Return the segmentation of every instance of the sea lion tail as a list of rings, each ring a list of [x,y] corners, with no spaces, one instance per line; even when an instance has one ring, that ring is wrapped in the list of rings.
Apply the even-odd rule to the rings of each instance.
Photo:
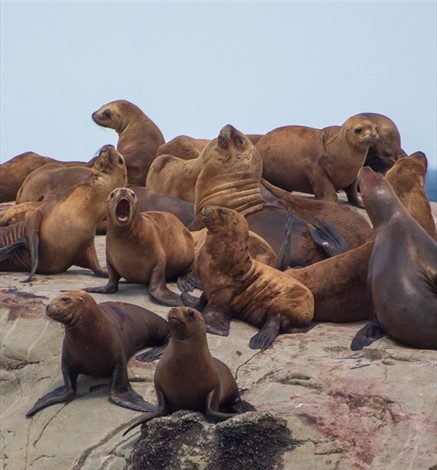
[[[343,236],[335,229],[331,223],[325,220],[317,220],[314,228],[310,230],[310,234],[315,244],[323,250],[328,257],[332,257],[342,253],[348,250],[348,246]]]
[[[241,399],[237,399],[233,404],[231,408],[234,412],[239,413],[244,413],[248,412],[257,411],[255,407],[253,405],[246,401]]]
[[[286,211],[286,219],[284,239],[278,255],[277,268],[278,270],[283,271],[289,266],[290,260],[290,255],[291,235],[293,227],[293,223],[294,215],[290,211]]]

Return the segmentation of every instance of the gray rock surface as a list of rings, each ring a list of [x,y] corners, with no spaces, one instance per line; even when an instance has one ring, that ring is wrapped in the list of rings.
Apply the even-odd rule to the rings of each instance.
[[[361,352],[349,351],[350,340],[362,324],[320,324],[308,332],[280,336],[271,348],[263,352],[250,350],[247,343],[256,330],[240,322],[232,322],[229,338],[207,335],[212,354],[225,362],[236,376],[244,398],[256,406],[258,412],[214,426],[192,414],[169,418],[175,427],[178,421],[192,419],[201,429],[203,441],[217,442],[218,428],[235,436],[239,428],[246,441],[252,442],[253,452],[264,452],[253,435],[246,435],[247,423],[272,415],[271,424],[285,422],[291,433],[291,445],[283,446],[272,458],[263,453],[260,461],[272,462],[287,469],[428,469],[437,463],[436,431],[437,411],[437,352],[409,349],[384,338]],[[37,399],[61,383],[60,348],[63,337],[62,327],[45,316],[45,306],[59,291],[103,284],[105,280],[94,277],[89,271],[74,267],[65,273],[49,276],[37,275],[31,284],[21,284],[26,273],[1,273],[1,328],[0,376],[1,384],[1,467],[9,470],[32,469],[106,469],[115,470],[133,467],[132,448],[138,442],[139,431],[122,438],[122,431],[138,417],[138,413],[114,405],[108,402],[108,381],[82,377],[79,381],[79,396],[70,403],[55,405],[43,410],[30,420],[23,416]],[[97,301],[116,300],[135,303],[165,316],[169,308],[150,302],[143,286],[121,283],[118,294],[94,296]],[[153,387],[154,364],[141,363],[132,358],[129,364],[129,375],[135,389],[149,400],[155,402]],[[208,459],[212,454],[202,454],[195,444],[184,443],[186,455],[198,453]],[[98,256],[104,261],[104,237],[97,237]],[[181,468],[204,468],[205,461],[200,458],[193,465]],[[147,451],[147,440],[142,439],[136,447]],[[276,442],[276,434],[272,432],[264,439]]]

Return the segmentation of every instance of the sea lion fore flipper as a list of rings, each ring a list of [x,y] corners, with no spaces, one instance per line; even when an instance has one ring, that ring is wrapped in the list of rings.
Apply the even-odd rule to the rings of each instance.
[[[78,254],[77,258],[74,263],[79,266],[91,269],[97,277],[103,277],[108,278],[108,273],[101,266],[96,253],[94,242],[94,239],[83,251]]]
[[[249,347],[252,349],[259,349],[263,350],[267,348],[272,344],[274,340],[278,335],[280,331],[282,322],[280,314],[274,314],[270,315],[264,325],[257,334],[252,337],[249,343]]]
[[[364,347],[370,345],[375,341],[387,335],[379,323],[375,321],[369,321],[358,331],[352,341],[350,348],[354,351],[360,350]]]
[[[109,279],[108,280],[108,284],[104,286],[96,287],[84,288],[83,290],[87,292],[94,293],[99,293],[103,294],[114,293],[118,291],[118,287],[119,281],[121,277],[108,260],[107,261],[107,267]]]
[[[345,188],[344,189],[345,192],[349,203],[354,206],[360,208],[364,208],[364,207],[361,203],[358,197],[358,181],[356,178],[350,185]]]
[[[233,413],[227,413],[219,411],[219,406],[220,386],[215,387],[207,396],[205,402],[205,414],[207,418],[215,422],[224,421],[236,415]]]
[[[149,286],[149,293],[151,297],[159,303],[164,305],[173,306],[182,306],[183,303],[179,295],[173,292],[168,288],[166,284],[165,273],[165,267],[166,263],[164,258],[164,260],[158,262],[153,269],[150,277]]]
[[[253,405],[246,401],[241,399],[238,399],[232,404],[231,408],[234,412],[239,414],[254,411],[256,411],[256,409]]]
[[[199,298],[198,298],[187,293],[184,292],[180,295],[182,300],[186,306],[194,308],[200,311],[202,311],[206,306],[208,302],[203,292]]]
[[[201,289],[202,288],[201,281],[192,271],[190,271],[179,276],[177,280],[177,285],[180,291],[183,292],[190,292],[195,288]]]
[[[149,350],[136,356],[135,359],[142,362],[152,362],[160,358],[165,350],[167,346],[167,344],[164,345],[155,347]]]
[[[310,230],[310,234],[314,242],[325,252],[328,257],[333,257],[348,250],[348,246],[342,235],[333,227],[331,223],[325,220],[318,220],[314,228]]]

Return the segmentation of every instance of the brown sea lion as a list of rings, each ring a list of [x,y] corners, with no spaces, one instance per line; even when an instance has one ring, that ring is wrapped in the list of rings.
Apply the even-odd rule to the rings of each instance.
[[[93,121],[100,126],[114,129],[118,134],[117,150],[122,154],[126,161],[128,182],[131,185],[144,186],[149,168],[152,162],[156,157],[158,148],[164,143],[164,138],[160,130],[152,120],[147,116],[143,112],[139,107],[125,100],[117,100],[106,104],[92,114]]]
[[[88,180],[71,188],[60,190],[48,197],[22,222],[6,227],[0,227],[0,271],[30,271],[30,276],[25,280],[30,280],[35,272],[46,274],[63,272],[73,265],[89,268],[98,276],[107,276],[106,272],[101,267],[96,254],[94,243],[95,233],[97,226],[105,214],[107,197],[116,185],[111,186],[108,182],[114,180],[99,172],[97,176],[92,173]],[[113,165],[118,168],[120,155],[113,147],[107,154],[108,161],[112,161]],[[120,173],[124,175],[125,170],[121,169]]]
[[[5,208],[0,211],[0,227],[3,227],[15,224],[16,223],[24,221],[33,211],[42,204],[39,202],[26,202],[20,204],[12,205],[9,207]]]
[[[121,277],[129,281],[149,285],[149,295],[158,302],[165,305],[176,306],[182,304],[181,298],[166,287],[166,279],[176,276],[190,269],[194,260],[194,241],[189,231],[174,215],[164,212],[139,212],[137,196],[130,188],[118,188],[109,195],[107,202],[107,213],[108,227],[106,241],[106,259],[109,278],[107,286],[84,289],[88,292],[105,293],[112,293],[118,291],[118,284]]]
[[[367,289],[367,282],[368,266],[373,247],[373,237],[363,245],[341,254],[300,269],[288,269],[285,273],[300,281],[310,289],[314,296],[315,304],[314,321],[342,322],[352,322],[366,320],[372,313],[373,308]],[[411,216],[415,218],[430,235],[437,239],[436,231],[429,204],[426,198],[423,182],[426,172],[426,158],[422,152],[417,152],[409,157],[398,160],[393,167],[387,174],[386,178]]]
[[[158,403],[158,409],[141,417],[123,433],[125,434],[135,427],[160,416],[164,416],[179,410],[188,410],[201,412],[205,414],[207,418],[215,422],[224,421],[240,413],[256,410],[252,405],[241,399],[237,384],[229,368],[221,361],[213,357],[209,350],[207,341],[205,323],[200,313],[192,308],[185,307],[171,308],[167,316],[171,332],[169,343],[156,367],[154,382]]]
[[[207,237],[198,259],[197,270],[202,283],[205,306],[203,313],[209,333],[228,336],[231,318],[239,319],[261,329],[250,341],[250,347],[254,349],[264,349],[271,345],[278,334],[286,331],[293,327],[304,327],[311,322],[314,310],[314,300],[310,291],[304,285],[279,271],[255,260],[251,257],[248,246],[249,228],[246,220],[242,215],[228,208],[207,206],[202,211],[202,216],[208,230]]]
[[[127,371],[127,362],[134,352],[145,346],[163,345],[167,342],[170,332],[167,322],[149,310],[132,304],[120,302],[106,302],[97,304],[91,296],[83,291],[69,291],[58,296],[50,302],[46,309],[47,315],[52,319],[63,324],[65,328],[65,335],[62,348],[61,368],[65,384],[40,398],[26,414],[29,418],[42,409],[55,404],[71,401],[75,397],[77,377],[81,374],[111,378],[110,400],[120,406],[138,411],[150,411],[155,408],[134,391],[129,382]]]
[[[370,147],[375,144],[378,137],[375,124],[360,116],[354,116],[346,120],[342,126],[332,126],[321,129],[317,129],[301,126],[285,126],[273,130],[260,139],[256,146],[263,160],[263,177],[271,183],[289,191],[298,191],[315,194],[316,198],[337,202],[337,191],[344,189],[350,203],[356,206],[360,206],[357,194],[356,179],[359,170],[363,165]]]
[[[18,204],[31,201],[40,202],[54,193],[60,190],[64,190],[97,178],[103,178],[111,189],[112,188],[126,185],[127,172],[124,158],[115,149],[113,145],[104,145],[97,153],[96,157],[93,158],[91,166],[66,165],[59,163],[52,163],[44,166],[34,171],[27,176],[18,192],[16,202]]]
[[[262,160],[255,147],[246,136],[232,126],[227,124],[220,132],[218,137],[209,144],[209,159],[203,166],[197,180],[195,192],[195,211],[197,216],[206,205],[215,205],[233,209],[245,216],[249,224],[250,230],[264,238],[278,256],[284,246],[285,236],[289,237],[288,250],[285,254],[286,261],[285,265],[296,266],[304,266],[346,250],[347,246],[343,238],[328,221],[319,220],[316,227],[297,215],[286,211],[283,205],[274,205],[266,202],[261,194],[260,185],[262,173]],[[291,229],[287,230],[287,223],[291,217]]]
[[[351,349],[358,350],[386,334],[397,341],[412,347],[427,349],[437,349],[437,243],[417,222],[407,211],[389,184],[379,173],[375,172],[369,167],[364,167],[359,174],[359,182],[364,204],[375,230],[375,240],[368,268],[367,282],[375,313],[375,318],[359,331],[352,342]]]
[[[371,228],[366,218],[356,209],[348,205],[342,205],[329,201],[311,199],[291,193],[275,186],[263,179],[261,189],[261,193],[264,199],[273,203],[277,197],[288,210],[313,224],[317,224],[321,220],[325,220],[330,222],[344,239],[349,248],[351,248],[361,245],[366,242],[371,232]],[[269,198],[269,193],[273,194],[274,198]]]
[[[400,157],[406,156],[406,154],[401,147],[401,140],[399,131],[395,123],[386,116],[376,113],[360,113],[359,115],[374,123],[376,125],[376,129],[378,136],[376,143],[369,148],[367,156],[364,165],[369,166],[375,171],[383,173],[387,172]]]

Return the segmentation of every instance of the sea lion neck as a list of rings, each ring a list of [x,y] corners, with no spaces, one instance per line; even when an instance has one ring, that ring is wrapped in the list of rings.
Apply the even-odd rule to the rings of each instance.
[[[367,196],[367,197],[363,195],[363,201],[367,212],[375,229],[391,221],[393,221],[401,215],[406,212],[400,201],[388,183],[384,181],[383,183],[374,188],[372,194]]]

